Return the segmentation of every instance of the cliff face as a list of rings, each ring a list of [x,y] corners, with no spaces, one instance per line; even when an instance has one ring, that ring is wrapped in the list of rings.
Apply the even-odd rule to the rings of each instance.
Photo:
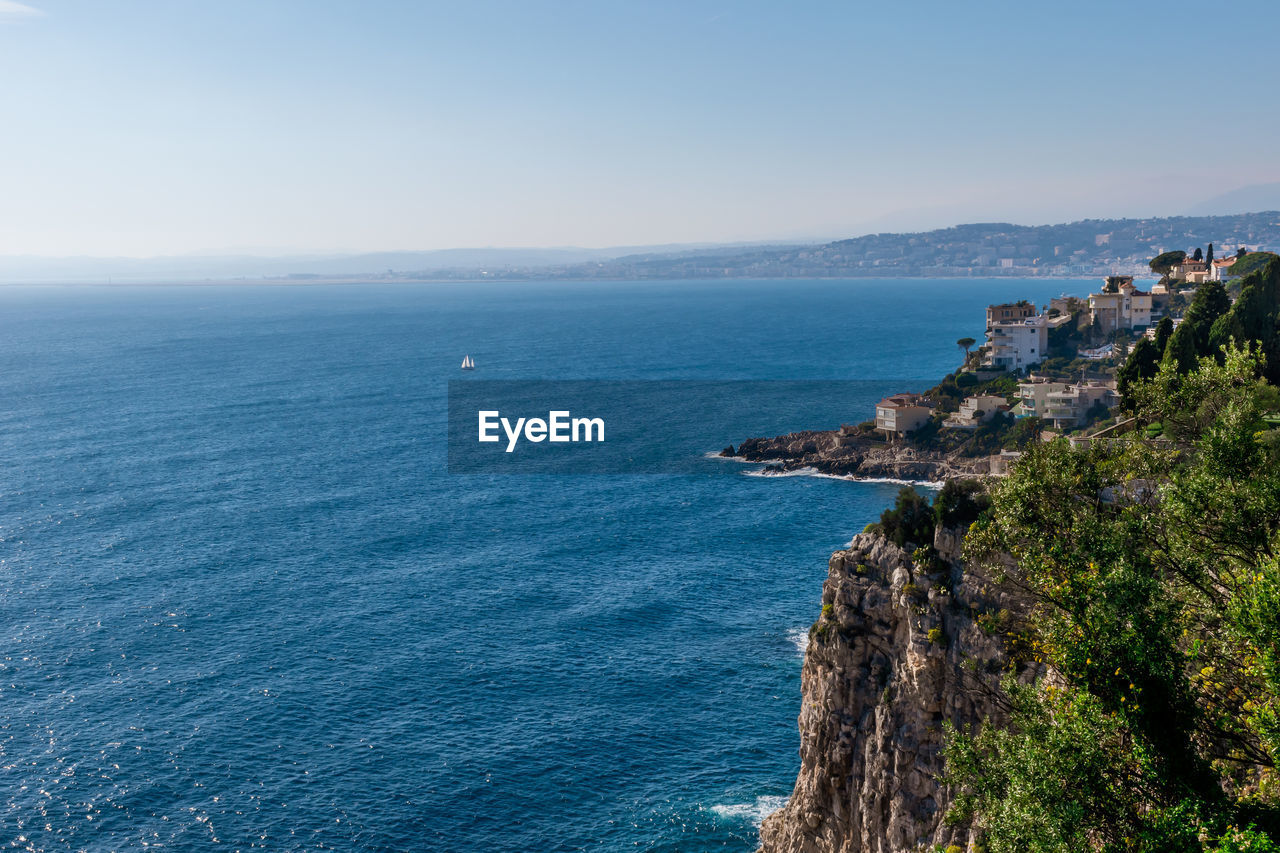
[[[991,693],[1006,660],[1001,640],[978,627],[979,613],[990,630],[1002,608],[1020,612],[1022,606],[981,575],[963,571],[959,557],[960,531],[938,530],[934,542],[946,565],[930,576],[906,552],[876,534],[859,534],[847,549],[833,554],[823,592],[823,615],[812,628],[802,676],[801,767],[789,804],[766,819],[760,831],[764,853],[902,853],[937,845],[971,848],[968,828],[947,826],[943,821],[951,796],[935,779],[942,770],[941,752],[944,719],[964,728],[1001,715]]]

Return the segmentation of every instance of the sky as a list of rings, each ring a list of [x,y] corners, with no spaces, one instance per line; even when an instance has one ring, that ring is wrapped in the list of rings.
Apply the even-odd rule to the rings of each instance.
[[[0,255],[158,256],[216,252],[321,253],[487,246],[585,246],[816,239],[989,220],[1034,224],[1103,217],[1175,215],[1235,188],[1280,181],[1277,39],[1280,5],[1271,0],[1206,4],[1177,2],[730,2],[726,0],[545,2],[321,0],[0,0]]]

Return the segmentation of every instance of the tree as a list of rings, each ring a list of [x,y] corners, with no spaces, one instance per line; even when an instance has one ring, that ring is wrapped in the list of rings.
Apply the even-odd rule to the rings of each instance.
[[[1202,284],[1198,287],[1190,306],[1185,313],[1184,321],[1179,328],[1186,326],[1193,329],[1197,355],[1209,355],[1213,353],[1210,343],[1210,332],[1215,321],[1230,309],[1231,301],[1221,282],[1209,281]]]
[[[901,547],[932,545],[935,522],[935,514],[928,501],[914,489],[908,486],[900,488],[893,507],[882,512],[879,524],[880,529],[884,536]]]
[[[1155,334],[1155,346],[1160,356],[1163,356],[1167,343],[1173,332],[1173,324],[1171,318],[1166,316],[1157,324]]]
[[[1194,251],[1193,256],[1193,261],[1199,261],[1203,260],[1203,256],[1202,251],[1198,246]]]
[[[1227,312],[1215,321],[1210,331],[1209,350],[1217,357],[1222,347],[1233,341],[1257,346],[1265,361],[1264,374],[1269,380],[1280,382],[1280,330],[1276,327],[1280,317],[1280,258],[1273,257],[1267,264],[1242,278],[1240,295]]]
[[[1157,256],[1148,263],[1152,271],[1164,277],[1168,276],[1171,272],[1173,267],[1183,262],[1186,257],[1186,252],[1179,250],[1165,252]]]
[[[1280,763],[1280,452],[1264,417],[1274,395],[1255,380],[1261,361],[1243,348],[1232,347],[1219,363],[1206,358],[1188,375],[1166,364],[1134,393],[1139,420],[1165,423],[1165,443],[1153,446],[1137,434],[1077,451],[1058,441],[1029,448],[1009,476],[991,486],[992,505],[972,529],[965,544],[965,563],[1002,573],[1004,584],[1034,601],[1029,613],[1006,624],[1014,662],[1044,663],[1053,676],[1028,685],[1010,676],[1003,684],[1007,721],[972,732],[947,731],[945,782],[957,792],[952,818],[971,819],[986,851],[1111,851],[1232,853],[1275,851],[1280,835],[1280,793],[1271,782]]]
[[[1160,365],[1161,353],[1156,342],[1144,336],[1135,345],[1128,358],[1116,373],[1117,389],[1122,398],[1122,406],[1127,410],[1132,408],[1130,391],[1136,383],[1150,380],[1155,376]]]
[[[1237,260],[1229,269],[1230,274],[1238,276],[1244,276],[1263,267],[1278,256],[1270,252],[1253,252],[1237,256]]]
[[[962,337],[957,342],[957,346],[963,349],[965,353],[965,363],[968,364],[970,348],[977,342],[973,337]]]
[[[1195,333],[1192,327],[1184,320],[1173,332],[1164,351],[1162,359],[1162,367],[1166,366],[1173,371],[1180,374],[1186,374],[1196,369],[1198,353],[1195,341]]]
[[[1208,245],[1207,252],[1205,258],[1206,264],[1211,268],[1214,257],[1214,251],[1213,244],[1210,242]]]
[[[945,527],[967,527],[978,519],[991,504],[984,485],[980,480],[948,479],[935,498],[933,506],[938,523]]]

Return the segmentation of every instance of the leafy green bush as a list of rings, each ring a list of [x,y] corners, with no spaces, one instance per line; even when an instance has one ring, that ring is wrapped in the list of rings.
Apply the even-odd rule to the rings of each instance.
[[[1142,441],[1143,432],[1076,452],[1063,441],[1033,445],[1008,476],[991,486],[992,507],[967,536],[965,559],[976,567],[1007,574],[1009,585],[1035,602],[1007,631],[998,617],[981,613],[975,619],[984,632],[1020,640],[1010,658],[1047,664],[1054,677],[1025,685],[1012,676],[1002,686],[1007,717],[976,732],[947,731],[945,782],[958,792],[952,819],[972,821],[991,853],[1031,851],[1139,851],[1149,853],[1276,853],[1280,830],[1276,769],[1280,764],[1280,447],[1267,441],[1272,389],[1258,382],[1262,356],[1245,348],[1227,348],[1220,361],[1203,357],[1185,374],[1169,363],[1133,390],[1138,420],[1161,428],[1161,444]],[[1158,483],[1158,501],[1142,500],[1134,482]]]

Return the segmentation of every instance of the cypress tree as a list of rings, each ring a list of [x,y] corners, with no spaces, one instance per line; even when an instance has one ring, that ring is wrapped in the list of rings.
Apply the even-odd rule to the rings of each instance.
[[[1199,355],[1209,355],[1212,351],[1210,347],[1210,334],[1215,321],[1229,311],[1232,303],[1221,282],[1210,281],[1199,285],[1191,305],[1186,312],[1183,323],[1179,328],[1190,327],[1193,332],[1196,350]]]
[[[1116,373],[1117,389],[1122,398],[1122,406],[1127,410],[1132,409],[1132,400],[1129,392],[1133,385],[1140,381],[1146,381],[1155,376],[1160,363],[1161,354],[1155,342],[1145,336],[1137,341],[1124,364]]]
[[[1162,363],[1173,367],[1180,374],[1186,374],[1194,371],[1197,367],[1197,352],[1194,330],[1186,320],[1174,330],[1169,340],[1168,345],[1164,353]]]
[[[1156,327],[1154,344],[1158,353],[1161,358],[1166,349],[1168,341],[1172,334],[1174,329],[1172,321],[1170,317],[1166,316],[1158,323]]]

